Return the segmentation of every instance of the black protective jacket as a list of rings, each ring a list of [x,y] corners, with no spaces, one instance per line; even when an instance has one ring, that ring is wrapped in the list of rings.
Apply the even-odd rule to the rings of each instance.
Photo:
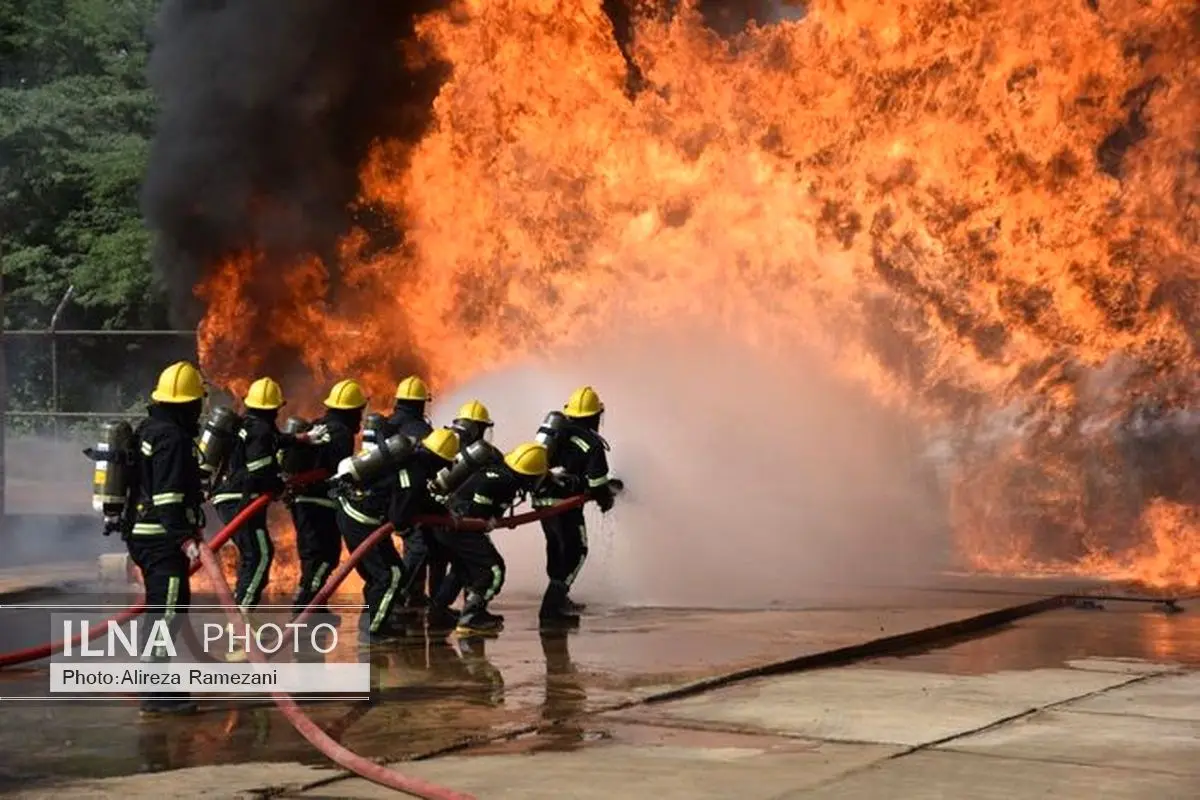
[[[329,441],[321,445],[296,444],[297,446],[310,447],[314,450],[313,469],[326,471],[331,478],[335,473],[342,460],[354,454],[356,432],[350,425],[344,415],[332,411],[315,421],[314,425],[324,425],[328,429]],[[297,489],[295,502],[310,503],[336,509],[336,502],[330,498],[330,485],[327,479]]]
[[[398,532],[409,528],[414,517],[424,515],[447,515],[447,509],[431,495],[430,482],[446,464],[445,460],[421,447],[402,467],[396,474],[390,494],[387,516]]]
[[[446,501],[446,506],[455,516],[499,519],[514,504],[522,489],[521,479],[505,464],[485,467],[468,478]]]
[[[269,492],[277,492],[283,489],[283,481],[277,454],[288,438],[276,428],[273,417],[261,416],[250,409],[245,416],[232,451],[225,476],[214,490],[212,500],[214,504],[235,501]]]
[[[383,439],[389,438],[394,435],[401,434],[418,443],[431,433],[433,429],[429,420],[418,411],[402,404],[398,403],[385,425]]]
[[[539,489],[534,501],[535,506],[552,505],[556,500],[582,493],[586,494],[597,502],[603,512],[613,507],[614,497],[610,484],[609,467],[606,454],[609,445],[597,432],[578,424],[568,424],[559,433],[550,460],[551,469],[562,468],[561,477],[545,481]]]
[[[353,497],[342,500],[343,509],[347,514],[361,523],[371,525],[381,525],[385,517],[391,520],[391,509],[394,491],[397,485],[397,473],[389,473],[387,477],[383,478],[368,486],[360,487]],[[397,403],[392,415],[385,423],[381,431],[379,445],[394,435],[403,435],[418,444],[433,430],[431,424],[420,412],[401,403]],[[398,531],[403,526],[397,525]]]
[[[199,425],[183,421],[179,411],[165,406],[155,405],[150,407],[148,417],[139,424],[136,430],[136,443],[139,450],[137,487],[135,494],[136,514],[131,533],[133,537],[166,535],[176,538],[195,537],[203,524],[201,509],[203,501],[203,486],[196,437]]]

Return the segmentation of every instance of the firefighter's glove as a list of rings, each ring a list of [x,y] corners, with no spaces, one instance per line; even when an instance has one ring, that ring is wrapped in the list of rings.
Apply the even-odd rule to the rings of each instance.
[[[602,513],[606,513],[612,509],[614,505],[614,499],[612,493],[608,492],[605,492],[600,494],[595,498],[596,502]]]
[[[322,424],[317,424],[306,432],[296,435],[296,440],[305,444],[318,445],[325,444],[330,441],[330,434],[326,425]]]
[[[567,494],[575,494],[581,486],[581,481],[577,478],[568,474],[563,468],[560,467],[552,469],[548,476],[548,481],[557,489]]]
[[[497,520],[494,518],[489,518],[484,521],[483,531],[486,533],[489,533],[495,530],[497,526]]]
[[[625,490],[625,484],[620,478],[609,478],[608,485],[614,495],[619,495]]]
[[[106,517],[104,520],[104,524],[102,533],[105,537],[110,536],[113,532],[122,533],[122,519],[119,517]]]
[[[189,563],[189,568],[195,568],[200,562],[200,557],[199,548],[203,545],[198,536],[194,537],[184,537],[180,545]]]

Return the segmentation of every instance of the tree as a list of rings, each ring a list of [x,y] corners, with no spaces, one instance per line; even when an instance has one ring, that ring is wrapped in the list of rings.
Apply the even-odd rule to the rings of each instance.
[[[5,327],[45,327],[68,285],[75,285],[75,303],[70,312],[70,326],[113,328],[162,326],[167,318],[164,303],[153,291],[149,257],[151,240],[140,219],[138,195],[154,124],[154,100],[145,75],[155,0],[0,0],[0,263],[4,274]],[[47,377],[34,359],[10,356],[10,387],[20,391],[23,384],[43,384]],[[112,372],[117,361],[101,358],[95,369]]]

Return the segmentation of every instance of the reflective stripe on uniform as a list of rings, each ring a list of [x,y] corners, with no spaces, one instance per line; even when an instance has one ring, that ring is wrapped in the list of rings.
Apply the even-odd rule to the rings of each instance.
[[[137,536],[165,535],[167,531],[163,525],[156,523],[135,523],[130,534]]]
[[[336,502],[332,499],[308,496],[296,496],[293,502],[299,503],[315,505],[327,508],[334,509],[338,507]]]
[[[576,436],[571,436],[570,442],[574,443],[582,452],[590,452],[590,445],[583,438]]]
[[[242,500],[244,496],[242,493],[221,493],[213,496],[211,501],[213,505],[218,505],[223,503]]]
[[[535,497],[532,502],[533,507],[547,507],[555,505],[559,502],[557,498],[537,498]]]
[[[391,576],[388,588],[370,624],[370,632],[377,632],[382,623],[386,620],[396,591],[403,579],[403,572],[400,566],[392,566],[390,570]]]
[[[588,542],[586,524],[579,524],[579,533],[581,544],[581,552],[579,561],[574,570],[566,577],[565,582],[568,587],[572,586],[574,581],[582,569],[588,553]]]
[[[362,524],[378,526],[382,524],[382,520],[367,515],[362,513],[353,507],[349,502],[342,500],[341,505],[342,510],[352,519]]]
[[[592,478],[588,480],[589,487],[594,488],[606,485],[610,480],[608,475],[605,475],[598,478]]]
[[[490,497],[476,493],[473,497],[473,502],[477,504],[484,505],[490,505],[494,502]]]
[[[311,591],[318,591],[322,585],[325,577],[329,570],[331,565],[323,562],[318,564],[317,570],[315,572],[310,587]]]
[[[152,445],[149,442],[143,441],[141,443],[141,452],[143,456],[150,457],[153,451]]]
[[[180,492],[170,492],[153,495],[152,499],[154,506],[161,506],[182,503],[184,499],[184,494]]]
[[[256,595],[259,587],[263,582],[270,564],[270,558],[269,543],[266,529],[258,528],[255,532],[258,549],[258,556],[254,574],[242,598],[238,600],[240,609],[244,613],[250,610],[246,604],[246,599]]]
[[[491,567],[492,581],[484,595],[485,601],[490,601],[499,591],[502,585],[504,578],[504,571],[500,565],[496,564]]]
[[[169,627],[176,614],[176,606],[178,601],[180,584],[180,578],[177,576],[171,576],[168,580],[167,594],[164,612],[162,618],[164,623]],[[165,645],[156,645],[153,651],[154,658],[164,659],[169,656],[167,649]]]
[[[407,470],[401,470],[398,474],[398,481],[401,488],[410,488],[411,484],[411,479]]]
[[[273,463],[274,458],[270,456],[250,461],[246,466],[247,470],[252,472],[267,468]]]

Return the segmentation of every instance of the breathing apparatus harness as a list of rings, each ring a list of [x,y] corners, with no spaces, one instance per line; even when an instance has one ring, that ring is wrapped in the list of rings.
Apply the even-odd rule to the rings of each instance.
[[[102,426],[99,439],[94,447],[85,448],[82,453],[94,462],[92,504],[94,510],[103,515],[104,523],[102,534],[106,537],[118,531],[124,541],[130,536],[136,515],[136,505],[132,500],[138,491],[140,480],[140,442],[132,427],[126,421],[109,421]]]
[[[123,541],[131,535],[138,511],[135,498],[140,488],[143,461],[142,442],[138,432],[126,421],[118,420],[103,423],[96,445],[83,449],[83,454],[95,463],[93,475],[92,507],[104,517],[103,536],[119,532]],[[242,422],[241,417],[227,407],[221,406],[213,409],[203,428],[197,445],[200,455],[200,468],[211,489],[224,475]]]

